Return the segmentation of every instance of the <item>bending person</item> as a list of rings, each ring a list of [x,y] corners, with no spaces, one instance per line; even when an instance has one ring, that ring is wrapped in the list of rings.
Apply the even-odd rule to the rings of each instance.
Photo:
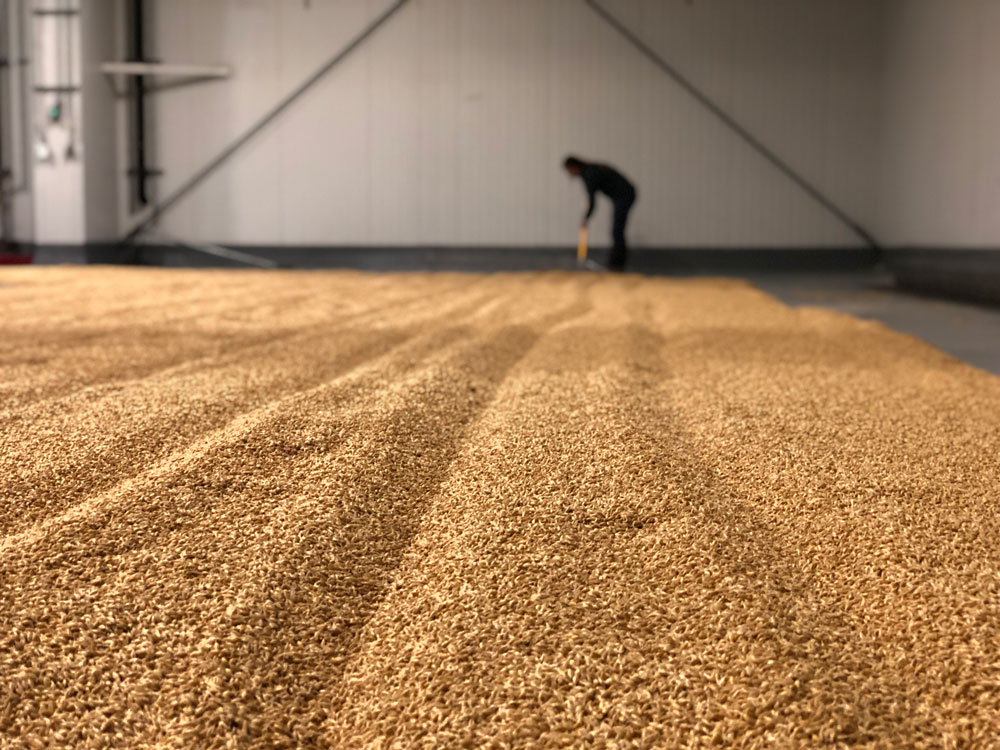
[[[586,162],[574,156],[568,156],[563,163],[568,174],[582,179],[589,197],[588,209],[582,224],[586,227],[595,210],[596,194],[601,192],[613,202],[614,210],[612,236],[613,246],[608,265],[609,269],[619,272],[624,271],[627,261],[626,225],[637,195],[634,185],[616,169],[606,165]]]

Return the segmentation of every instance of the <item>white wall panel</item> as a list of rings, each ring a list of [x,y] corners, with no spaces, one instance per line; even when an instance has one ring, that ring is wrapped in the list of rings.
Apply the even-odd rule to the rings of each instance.
[[[370,56],[370,133],[371,211],[368,242],[379,244],[414,244],[414,234],[420,232],[420,175],[423,164],[421,141],[423,132],[421,113],[422,81],[420,13],[403,13],[370,40],[367,51]]]
[[[641,195],[630,234],[640,245],[855,245],[856,238],[736,137],[579,0],[412,0],[381,31],[165,218],[167,228],[190,239],[240,243],[525,245],[572,245],[584,202],[581,187],[562,174],[558,163],[568,151],[617,164],[638,183]],[[603,0],[604,4],[800,171],[864,222],[875,220],[881,4],[860,0],[702,0]],[[175,188],[382,11],[390,0],[312,0],[311,5],[269,0],[155,0],[156,53],[162,60],[233,64],[234,79],[161,94],[155,103],[156,161],[167,170],[160,195]],[[603,205],[593,231],[607,233],[610,211]]]
[[[901,245],[1000,246],[1000,104],[996,93],[1000,88],[1000,5],[992,0],[967,0],[945,3],[928,0],[906,0],[893,3],[887,48],[885,117],[882,138],[882,230],[888,242]]]
[[[559,165],[550,152],[545,128],[548,79],[544,76],[550,11],[549,3],[515,0],[502,4],[488,0],[472,0],[461,5],[459,140],[459,244],[543,244],[548,220],[547,178]]]
[[[979,84],[979,99],[981,108],[979,134],[978,183],[976,189],[978,230],[976,240],[978,244],[994,247],[1000,246],[1000,96],[996,95],[1000,87],[1000,2],[983,3],[983,14],[979,28],[980,67]]]
[[[34,241],[45,244],[84,244],[87,238],[84,167],[81,136],[85,107],[80,91],[61,95],[45,93],[34,96],[30,122],[34,130],[43,132],[51,150],[51,159],[45,162],[34,161],[32,185],[34,201]],[[82,72],[81,31],[78,18],[53,15],[38,15],[33,18],[32,72],[35,86],[79,86],[84,83]],[[51,0],[38,0],[30,6],[34,10],[66,10]],[[62,115],[58,122],[52,122],[47,112],[57,103],[61,104]],[[76,153],[72,159],[67,150],[71,143]]]
[[[361,244],[369,241],[372,218],[371,172],[372,116],[372,63],[370,50],[363,49],[351,57],[290,108],[275,125],[280,133],[280,182],[283,231],[280,235],[281,241],[293,244]],[[284,85],[283,91],[289,91],[324,63],[336,49],[343,45],[381,9],[373,4],[363,3],[340,3],[336,15],[329,14],[313,22],[327,29],[328,42],[310,47],[309,63]],[[309,18],[289,13],[287,17],[289,49],[295,49],[296,31],[311,25]],[[261,235],[256,242],[269,242],[270,235]],[[323,4],[313,3],[317,10]]]
[[[459,178],[460,158],[459,114],[462,100],[460,52],[461,14],[455,12],[453,0],[425,0],[419,16],[418,51],[414,56],[420,72],[419,117],[417,124],[419,131],[418,174],[417,193],[414,197],[418,212],[418,233],[407,243],[434,244],[447,237],[458,237],[461,218],[459,207],[461,190]]]
[[[866,0],[844,0],[832,3],[795,0],[716,0],[689,5],[681,0],[653,3],[640,0],[604,0],[606,7],[613,9],[647,42],[778,155],[862,222],[874,223],[877,186],[872,166],[876,160],[879,103],[880,37],[884,15],[883,4]],[[704,175],[720,192],[732,173],[725,171]],[[758,199],[744,196],[749,211]],[[784,199],[776,195],[773,207],[778,208]],[[699,180],[699,170],[690,175]]]

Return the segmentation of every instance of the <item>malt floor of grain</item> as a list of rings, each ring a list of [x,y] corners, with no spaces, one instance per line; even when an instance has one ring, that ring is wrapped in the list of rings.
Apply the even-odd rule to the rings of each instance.
[[[549,274],[500,275],[223,272],[27,268],[0,271],[0,498],[0,746],[143,747],[989,747],[1000,743],[1000,383],[908,336],[831,311],[789,308],[743,282]]]

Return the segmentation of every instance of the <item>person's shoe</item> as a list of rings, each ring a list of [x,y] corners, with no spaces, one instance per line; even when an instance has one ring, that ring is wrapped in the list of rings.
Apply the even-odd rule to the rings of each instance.
[[[616,273],[621,273],[625,271],[627,256],[627,251],[623,248],[614,248],[609,254],[607,261],[607,269]]]

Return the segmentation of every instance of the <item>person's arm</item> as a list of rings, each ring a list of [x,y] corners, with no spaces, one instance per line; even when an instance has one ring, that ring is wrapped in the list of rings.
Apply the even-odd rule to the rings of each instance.
[[[595,201],[596,191],[588,185],[587,187],[588,199],[589,203],[587,212],[584,217],[582,224],[583,226],[587,226],[595,210]]]

